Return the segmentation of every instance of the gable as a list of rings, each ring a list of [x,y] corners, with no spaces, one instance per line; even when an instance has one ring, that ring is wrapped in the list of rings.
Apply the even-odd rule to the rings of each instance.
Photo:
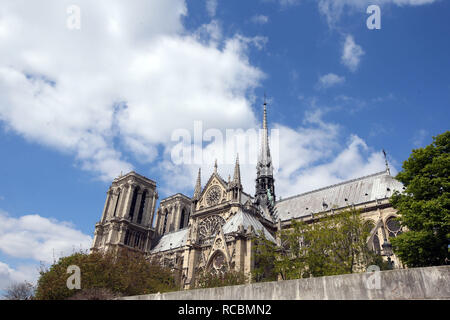
[[[215,206],[227,200],[227,184],[217,173],[213,173],[205,186],[200,194],[199,201],[197,205],[197,209],[200,209]]]

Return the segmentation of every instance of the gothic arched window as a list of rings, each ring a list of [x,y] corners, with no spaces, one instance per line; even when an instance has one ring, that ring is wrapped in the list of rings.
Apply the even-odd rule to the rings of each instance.
[[[165,213],[163,228],[162,233],[166,233],[167,222],[168,218],[168,213],[167,209],[165,209]]]
[[[185,223],[184,224],[185,216],[185,210],[183,207],[180,219],[180,222],[179,229],[182,229],[184,227]]]
[[[121,189],[119,189],[119,191],[117,195],[117,199],[113,213],[113,216],[116,216],[116,214],[119,202],[121,200],[120,195],[121,197]]]
[[[208,269],[211,274],[218,274],[218,275],[222,274],[226,272],[228,268],[227,267],[225,255],[220,251],[217,251],[213,256],[209,264]]]
[[[379,238],[377,234],[375,234],[373,238],[373,248],[375,253],[380,254],[381,252],[381,248]]]
[[[389,217],[386,222],[386,226],[388,231],[389,237],[395,237],[401,233],[401,226],[399,222],[397,221],[395,217]]]
[[[141,224],[140,223],[142,222],[143,212],[145,205],[147,193],[147,191],[144,191],[142,195],[140,204],[138,214],[137,223]]]
[[[134,214],[134,212],[136,205],[137,198],[139,190],[139,187],[136,187],[133,193],[131,205],[129,215],[129,216],[132,221]]]
[[[171,222],[169,226],[169,230],[167,231],[171,232],[174,231],[175,225],[175,218],[174,216],[176,211],[175,207],[172,207],[171,210]]]

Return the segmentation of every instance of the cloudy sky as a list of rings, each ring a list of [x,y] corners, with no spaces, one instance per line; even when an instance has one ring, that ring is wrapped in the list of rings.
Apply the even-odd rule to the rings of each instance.
[[[40,262],[48,264],[58,257],[90,246],[95,223],[99,220],[109,185],[115,176],[133,170],[156,181],[161,199],[178,191],[191,197],[197,169],[201,166],[203,184],[209,178],[216,157],[221,175],[226,179],[231,172],[235,156],[239,151],[245,190],[253,194],[257,145],[248,139],[243,149],[233,148],[217,139],[222,135],[227,143],[239,136],[245,138],[261,126],[263,95],[267,94],[269,127],[272,131],[272,150],[276,164],[276,188],[278,197],[285,197],[385,169],[382,148],[387,151],[391,169],[396,174],[412,149],[429,144],[432,136],[448,130],[450,98],[450,38],[449,1],[437,0],[256,0],[249,1],[118,0],[1,0],[0,12],[0,290],[12,281],[35,280]],[[368,30],[366,23],[370,3],[381,7],[381,30]],[[198,161],[174,161],[177,150],[187,154],[201,155]],[[200,127],[203,140],[194,145],[195,128]],[[239,134],[227,136],[227,131]]]

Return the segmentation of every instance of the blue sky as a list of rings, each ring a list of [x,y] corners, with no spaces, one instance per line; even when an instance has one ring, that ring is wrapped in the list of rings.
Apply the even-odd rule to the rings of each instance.
[[[80,246],[88,247],[105,201],[106,192],[113,178],[132,169],[156,181],[161,199],[177,191],[191,196],[198,167],[202,167],[202,182],[206,183],[213,166],[212,157],[218,154],[216,143],[203,143],[203,152],[212,158],[199,164],[174,165],[170,154],[176,144],[170,136],[177,129],[193,130],[194,121],[202,121],[204,129],[256,129],[261,123],[263,94],[267,92],[269,124],[279,132],[278,146],[274,150],[279,156],[276,177],[277,196],[284,197],[384,169],[381,149],[385,148],[393,173],[397,172],[412,149],[430,144],[433,136],[448,130],[450,98],[450,5],[448,1],[418,0],[324,0],[186,1],[181,0],[120,2],[116,1],[41,1],[2,1],[0,8],[0,183],[0,289],[12,280],[35,279],[39,260],[49,264],[58,253],[67,254]],[[381,4],[381,30],[369,30],[366,26],[368,4]],[[254,162],[242,163],[244,190],[253,194]],[[72,3],[80,8],[80,28],[70,29],[66,23],[69,16],[66,10]],[[231,171],[234,163],[219,160],[219,172],[226,178]]]

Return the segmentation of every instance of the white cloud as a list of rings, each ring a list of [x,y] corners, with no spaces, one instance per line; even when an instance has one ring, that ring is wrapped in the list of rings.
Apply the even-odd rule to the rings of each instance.
[[[305,151],[300,147],[295,148],[293,143],[290,148],[285,149],[290,152],[292,159],[300,158],[304,161],[299,165],[293,165],[287,170],[281,171],[277,179],[278,185],[278,194],[284,196],[290,196],[316,189],[347,180],[359,177],[381,171],[385,168],[382,152],[371,151],[363,140],[355,135],[351,135],[346,146],[340,145],[337,153],[319,148],[312,151],[316,151],[311,156],[307,146]],[[336,137],[324,135],[328,139],[332,139],[332,143],[337,143]],[[323,140],[322,142],[326,145],[329,141]],[[316,138],[313,134],[310,138]],[[326,159],[324,162],[323,157]]]
[[[347,35],[344,42],[342,51],[341,62],[346,66],[352,71],[354,72],[358,68],[361,58],[365,53],[362,48],[362,47],[356,44],[353,38],[353,36],[349,35]]]
[[[382,152],[373,150],[357,135],[342,137],[342,129],[338,124],[322,120],[327,110],[323,108],[317,108],[312,111],[305,112],[304,121],[298,128],[291,128],[281,124],[274,123],[272,128],[278,130],[278,137],[271,137],[271,150],[275,169],[276,189],[277,196],[286,197],[315,189],[339,182],[384,170],[384,160]],[[220,148],[220,144],[211,143],[203,149],[204,159],[200,165],[192,164],[176,166],[171,163],[168,157],[155,170],[166,172],[166,184],[158,186],[166,193],[171,194],[178,192],[192,192],[197,177],[198,167],[202,168],[202,185],[204,186],[213,171],[214,159],[218,158],[218,172],[226,181],[229,175],[233,176],[234,161],[237,151],[240,156],[242,183],[245,191],[253,196],[255,189],[256,161],[259,150],[259,141],[255,144],[248,143],[244,144],[244,153],[236,148],[231,151]],[[394,167],[391,172],[396,172]],[[341,143],[344,139],[347,143]]]
[[[0,212],[0,251],[14,258],[31,259],[48,263],[52,262],[56,258],[70,254],[75,250],[84,250],[89,249],[92,243],[92,238],[76,229],[69,223],[50,219],[36,215],[25,215],[18,218],[10,216],[3,212]]]
[[[66,29],[67,9],[71,1],[43,1],[30,2],[9,0],[3,2],[0,11],[1,40],[0,55],[0,120],[4,126],[31,141],[74,155],[82,169],[93,171],[106,181],[110,181],[122,171],[126,172],[133,169],[133,158],[123,156],[122,152],[126,151],[142,162],[152,162],[159,146],[167,147],[170,143],[170,136],[175,128],[190,128],[194,120],[203,119],[205,126],[218,128],[249,127],[255,123],[249,97],[251,92],[265,75],[248,61],[247,51],[251,45],[261,49],[267,39],[262,37],[249,38],[241,35],[223,39],[217,22],[213,21],[192,34],[183,29],[182,18],[188,13],[183,0],[135,1],[130,4],[119,0],[103,1],[77,1],[81,11],[81,30]]]
[[[363,109],[367,107],[367,103],[365,100],[355,97],[342,94],[339,95],[334,98],[335,102],[336,100],[337,105],[334,110],[342,109],[352,114],[362,110]]]
[[[183,188],[192,188],[197,172],[197,165],[175,166],[169,162],[172,145],[171,136],[175,129],[186,128],[192,133],[194,120],[203,120],[204,129],[257,128],[257,121],[251,107],[254,99],[253,91],[264,77],[264,73],[249,62],[248,51],[251,46],[262,50],[268,39],[260,36],[250,38],[239,34],[224,39],[218,22],[214,20],[191,33],[184,29],[181,19],[188,13],[183,0],[135,1],[126,4],[120,0],[100,1],[79,0],[81,11],[81,31],[71,31],[66,28],[66,8],[71,2],[46,0],[31,2],[7,0],[3,2],[0,11],[0,120],[4,126],[30,140],[74,155],[84,169],[96,172],[107,181],[133,168],[133,160],[151,164],[164,181],[158,181],[159,187],[178,192]],[[293,129],[280,125],[280,178],[276,181],[282,194],[316,186],[318,180],[313,183],[294,184],[303,168],[311,168],[334,153],[339,154],[336,124],[325,123],[316,112],[308,115],[308,122],[303,126]],[[242,173],[246,191],[253,193],[255,168],[254,163],[243,163]],[[204,147],[207,158],[202,164],[204,177],[211,172],[216,151],[213,143]],[[235,153],[229,152],[232,161],[220,166],[224,171],[224,179],[232,172]],[[349,62],[352,55],[361,58],[357,50],[351,48]],[[124,159],[123,151],[135,157]],[[155,164],[157,156],[163,156],[163,161]],[[363,157],[361,163],[368,164],[368,159]],[[251,151],[250,156],[256,157],[257,151]],[[327,176],[339,178],[334,172]],[[328,177],[323,183],[334,180]],[[162,150],[162,155],[157,154],[158,149]]]
[[[32,215],[26,215],[16,218],[0,210],[0,252],[5,255],[14,258],[19,261],[27,261],[27,263],[21,263],[15,268],[11,267],[5,263],[0,261],[0,291],[13,281],[21,282],[26,280],[33,283],[38,278],[38,268],[40,263],[49,264],[61,257],[69,255],[76,251],[82,250],[85,251],[89,249],[92,244],[92,237],[83,233],[75,228],[69,223],[46,218],[36,214]],[[30,263],[29,261],[35,261],[35,264]]]
[[[345,77],[337,75],[333,73],[329,73],[320,77],[319,78],[317,86],[319,88],[328,88],[336,85],[341,84],[345,82]]]
[[[12,268],[7,264],[0,261],[0,296],[2,291],[8,288],[11,284],[16,283],[20,283],[25,281],[35,284],[39,276],[39,271],[37,265],[20,265],[16,268]]]
[[[254,15],[251,19],[252,22],[256,24],[264,24],[268,23],[269,19],[268,16],[267,16],[260,14],[258,15]]]
[[[210,17],[214,17],[216,15],[216,11],[218,6],[218,0],[206,0],[206,8],[208,13]]]
[[[279,2],[282,7],[286,7],[298,4],[300,3],[300,0],[279,0]]]
[[[414,136],[412,140],[415,147],[418,148],[424,147],[425,140],[428,138],[429,134],[427,130],[421,129],[416,132],[415,132]]]
[[[404,6],[408,5],[415,6],[421,5],[430,4],[438,0],[318,0],[318,5],[320,13],[325,16],[330,27],[333,27],[339,20],[343,13],[349,13],[358,12],[359,15],[363,11],[365,14],[365,9],[370,5],[391,5]]]

